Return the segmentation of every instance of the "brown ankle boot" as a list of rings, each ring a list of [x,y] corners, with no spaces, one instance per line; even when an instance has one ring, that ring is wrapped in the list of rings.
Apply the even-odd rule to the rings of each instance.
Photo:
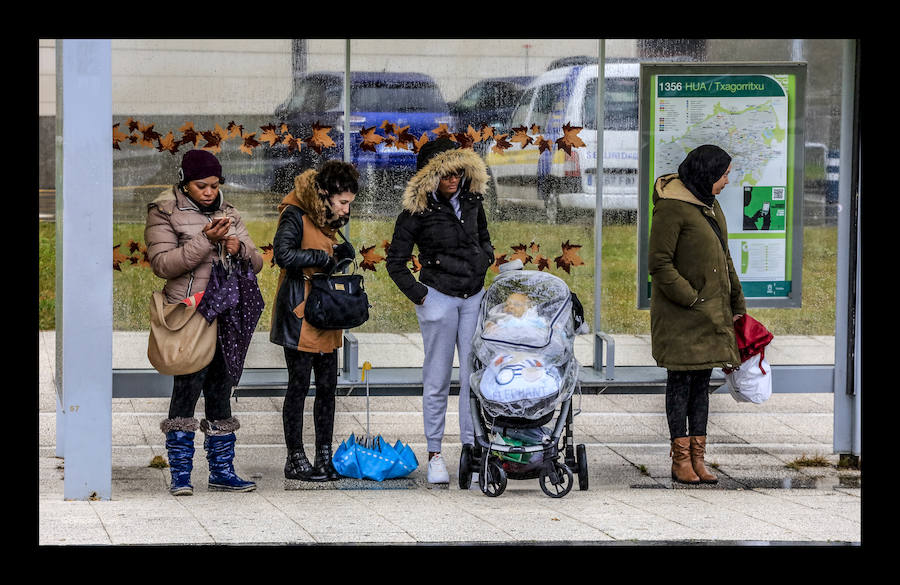
[[[671,447],[670,456],[672,459],[672,469],[671,474],[673,480],[679,483],[690,484],[696,484],[700,483],[700,479],[693,469],[691,462],[690,441],[690,437],[679,437],[671,441]]]
[[[706,440],[706,436],[690,436],[690,457],[693,470],[699,478],[700,482],[710,484],[716,484],[718,481],[717,477],[706,468],[704,459]]]

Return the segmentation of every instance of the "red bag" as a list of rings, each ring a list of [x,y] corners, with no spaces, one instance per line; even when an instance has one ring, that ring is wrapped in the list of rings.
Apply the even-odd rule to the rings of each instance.
[[[765,347],[771,342],[774,337],[772,333],[767,330],[765,326],[751,316],[745,314],[740,316],[734,323],[737,343],[742,363],[756,354],[764,354]]]
[[[765,361],[764,350],[774,337],[761,323],[748,315],[743,315],[734,322],[737,344],[742,362],[740,367],[736,369],[723,369],[726,375],[726,385],[733,398],[739,402],[762,403],[770,397],[772,392],[772,373],[765,371],[769,364]]]

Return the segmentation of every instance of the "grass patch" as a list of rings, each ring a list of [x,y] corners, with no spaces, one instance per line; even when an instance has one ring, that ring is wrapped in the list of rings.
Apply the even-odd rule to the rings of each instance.
[[[540,253],[550,261],[550,273],[560,277],[578,296],[584,306],[588,322],[594,327],[594,248],[593,225],[585,223],[554,225],[531,222],[500,221],[490,224],[492,241],[498,252],[512,254],[512,245],[540,243]],[[804,230],[803,257],[803,306],[799,309],[752,309],[751,313],[776,335],[833,335],[835,314],[836,228],[807,226]],[[637,250],[636,225],[604,225],[601,282],[602,301],[599,329],[614,334],[649,334],[649,311],[637,309]],[[370,321],[353,331],[391,333],[417,332],[418,327],[413,307],[389,277],[383,262],[375,265],[375,271],[361,270],[372,307]],[[121,271],[113,272],[113,329],[119,331],[146,330],[149,319],[149,299],[152,291],[161,289],[164,283],[148,269],[123,263]],[[42,331],[55,329],[55,223],[42,221],[39,225],[39,326]],[[376,245],[376,251],[383,254],[382,243],[392,239],[393,220],[353,219],[349,236],[357,249]],[[268,332],[271,320],[271,306],[280,270],[267,264],[257,277],[266,306],[257,329]],[[126,251],[130,240],[143,243],[144,224],[140,223],[118,223],[113,225],[113,244],[121,244]],[[561,254],[561,244],[566,241],[583,246],[577,252],[585,265],[576,266],[568,273],[557,267],[553,259]],[[273,220],[247,221],[251,238],[260,247],[272,242],[277,224]],[[489,270],[485,284],[491,283],[497,274]]]
[[[155,455],[152,459],[148,466],[148,467],[152,468],[163,469],[170,467],[169,466],[165,458],[160,455]]]
[[[818,467],[831,467],[831,464],[825,456],[817,454],[809,457],[805,454],[800,457],[786,464],[787,469],[800,470],[801,468]]]

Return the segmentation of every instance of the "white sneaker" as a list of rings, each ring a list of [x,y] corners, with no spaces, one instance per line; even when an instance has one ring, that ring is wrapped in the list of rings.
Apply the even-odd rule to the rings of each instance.
[[[445,464],[440,453],[438,453],[429,460],[427,464],[427,481],[430,483],[449,483],[449,474]]]
[[[479,473],[473,471],[471,481],[469,488],[471,490],[480,490],[479,479]]]

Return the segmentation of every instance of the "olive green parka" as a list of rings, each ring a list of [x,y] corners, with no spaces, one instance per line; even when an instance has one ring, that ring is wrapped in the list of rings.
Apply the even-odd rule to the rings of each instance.
[[[705,216],[715,220],[726,243],[728,235],[726,221],[718,200],[710,207],[705,205],[691,193],[675,173],[659,177],[654,185],[652,218],[648,257],[648,270],[651,277],[651,299],[650,306],[652,354],[658,366],[671,370],[698,370],[719,367],[733,368],[740,364],[732,316],[746,313],[746,308],[741,286],[729,253]]]

